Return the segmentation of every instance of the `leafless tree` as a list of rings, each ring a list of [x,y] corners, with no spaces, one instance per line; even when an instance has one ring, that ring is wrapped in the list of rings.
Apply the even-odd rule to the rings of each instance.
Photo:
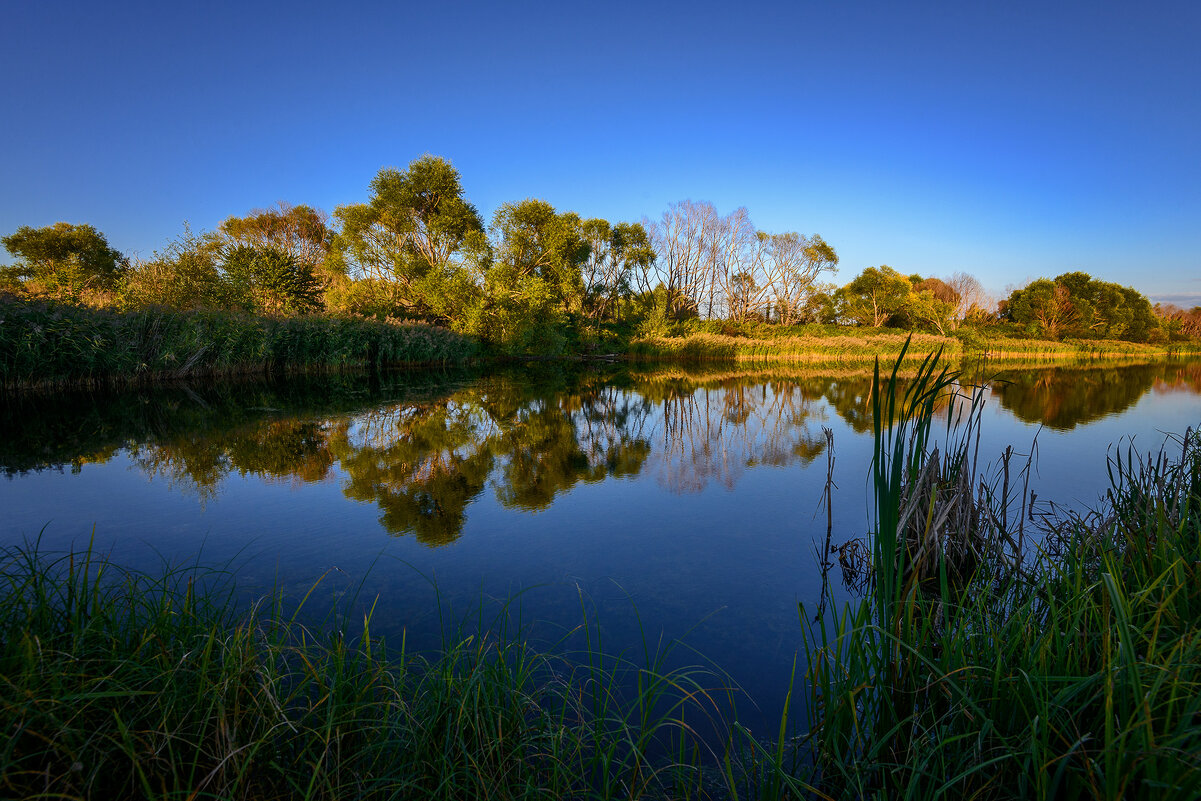
[[[954,315],[956,320],[962,321],[975,315],[988,312],[995,305],[980,283],[974,276],[962,271],[956,271],[944,282],[958,294]]]
[[[839,259],[834,249],[817,234],[807,237],[794,232],[771,235],[768,240],[769,258],[766,262],[766,284],[769,290],[778,321],[786,325],[796,322],[812,294],[817,290],[818,280],[823,273],[835,271]]]

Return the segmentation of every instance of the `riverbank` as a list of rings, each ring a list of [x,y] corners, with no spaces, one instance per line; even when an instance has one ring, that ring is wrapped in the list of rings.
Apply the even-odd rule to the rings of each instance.
[[[630,357],[639,360],[766,362],[785,362],[811,364],[871,363],[877,358],[890,362],[899,358],[908,341],[910,345],[903,360],[916,366],[929,354],[941,350],[944,357],[954,360],[985,358],[995,362],[1009,360],[1056,362],[1085,359],[1157,359],[1180,355],[1201,355],[1201,343],[1184,342],[1167,345],[1154,345],[1114,340],[1075,340],[1055,341],[1001,337],[987,338],[975,334],[959,337],[877,330],[865,332],[850,329],[845,333],[811,336],[787,336],[756,338],[709,333],[692,333],[680,336],[653,337],[634,340],[629,347]]]
[[[329,371],[408,365],[463,365],[479,355],[477,343],[447,330],[427,325],[336,316],[261,317],[225,311],[180,311],[156,308],[125,312],[72,305],[26,301],[0,293],[0,388],[50,388],[132,384],[192,377],[217,377],[270,372]]]
[[[84,388],[152,383],[187,378],[428,366],[461,366],[478,361],[716,362],[869,367],[876,358],[892,363],[911,342],[904,356],[907,369],[915,368],[926,355],[940,350],[946,359],[963,362],[987,357],[990,362],[1061,363],[1098,360],[1132,362],[1201,355],[1201,343],[1191,341],[1152,345],[1113,340],[1046,341],[995,335],[973,329],[951,336],[829,326],[783,328],[759,325],[749,335],[691,331],[656,337],[606,339],[604,353],[570,353],[553,356],[499,354],[484,344],[442,328],[416,323],[330,315],[264,317],[226,311],[181,311],[159,308],[126,311],[32,301],[0,292],[0,390]]]

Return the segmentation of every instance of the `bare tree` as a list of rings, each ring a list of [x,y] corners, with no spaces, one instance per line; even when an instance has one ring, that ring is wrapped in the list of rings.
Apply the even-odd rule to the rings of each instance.
[[[706,231],[716,213],[711,203],[686,200],[671,204],[658,223],[648,223],[647,227],[657,257],[652,267],[643,270],[639,278],[639,290],[652,293],[658,285],[662,285],[666,293],[667,314],[679,314],[690,307],[697,309],[706,289],[705,280],[708,274],[704,243]]]
[[[974,315],[990,311],[994,303],[984,290],[981,284],[974,276],[962,271],[956,271],[945,282],[958,296],[954,312],[955,320],[962,321]]]
[[[836,271],[838,256],[834,249],[818,234],[808,237],[792,232],[769,236],[769,258],[766,263],[766,281],[779,322],[788,326],[798,319],[810,298],[817,291],[818,279],[823,273]]]
[[[774,308],[781,322],[794,323],[813,294],[820,274],[834,271],[839,260],[835,250],[818,235],[807,237],[796,233],[772,234],[756,230],[746,208],[741,207],[722,217],[712,203],[687,201],[671,204],[658,222],[645,221],[657,259],[653,268],[637,273],[638,290],[648,293],[661,285],[667,294],[668,313],[677,314],[687,310],[710,319],[726,317],[741,321],[758,316],[769,318]]]

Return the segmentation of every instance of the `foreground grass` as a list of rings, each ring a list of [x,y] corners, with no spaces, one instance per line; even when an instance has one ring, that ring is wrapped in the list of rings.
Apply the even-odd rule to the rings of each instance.
[[[446,330],[428,326],[332,316],[268,318],[221,311],[184,311],[149,309],[127,312],[29,301],[0,293],[0,387],[33,386],[85,386],[168,378],[415,364],[461,364],[476,355],[475,343]]]
[[[1079,340],[1055,341],[1008,338],[987,339],[973,336],[947,337],[933,335],[851,330],[842,333],[754,338],[702,332],[673,337],[654,337],[639,339],[631,343],[629,352],[634,358],[648,360],[715,361],[773,361],[815,364],[870,363],[877,358],[892,361],[902,356],[911,368],[920,364],[923,354],[941,350],[946,358],[987,357],[994,360],[1014,359],[1051,361],[1086,358],[1157,358],[1172,354],[1200,353],[1201,346],[1191,343],[1152,345],[1113,340]],[[904,350],[908,341],[912,343],[910,350]]]
[[[978,396],[939,449],[933,445],[931,425],[936,399],[954,387],[956,376],[926,361],[919,378],[902,391],[896,377],[876,383],[874,398],[876,452],[873,463],[877,526],[860,579],[869,589],[862,601],[816,623],[810,633],[811,735],[824,795],[842,798],[1195,798],[1201,795],[1201,454],[1201,437],[1190,431],[1159,456],[1120,452],[1111,461],[1112,486],[1105,507],[1092,514],[1056,516],[1034,533],[1021,475],[1005,464],[1001,481],[977,483],[973,452],[979,417]]]
[[[83,552],[52,557],[29,547],[6,550],[0,558],[0,777],[0,796],[16,798],[627,798],[707,797],[696,758],[703,745],[692,727],[712,717],[713,706],[702,682],[713,674],[694,670],[662,671],[660,653],[636,667],[595,652],[574,664],[533,651],[504,614],[477,632],[451,635],[436,655],[415,654],[373,635],[369,614],[354,620],[336,612],[319,627],[305,627],[275,597],[237,615],[214,575],[189,569],[152,576],[125,571]],[[615,689],[625,683],[637,688],[628,695]]]

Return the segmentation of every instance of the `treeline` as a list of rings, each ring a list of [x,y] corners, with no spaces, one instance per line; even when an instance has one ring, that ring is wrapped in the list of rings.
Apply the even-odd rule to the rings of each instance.
[[[326,313],[428,322],[476,339],[503,353],[551,353],[619,345],[631,339],[691,331],[695,321],[719,321],[745,333],[747,325],[882,326],[947,334],[966,325],[999,335],[1116,339],[1156,342],[1201,336],[1201,310],[1155,309],[1139,292],[1075,272],[1034,282],[997,305],[974,277],[961,271],[947,278],[902,274],[886,265],[867,268],[841,288],[825,279],[838,269],[838,252],[819,235],[759,231],[744,207],[722,216],[710,202],[673,203],[657,221],[621,222],[582,218],[533,198],[501,205],[488,224],[465,196],[458,171],[442,158],[423,156],[403,170],[383,169],[370,184],[366,202],[338,207],[331,216],[313,207],[284,205],[226,219],[215,231],[183,234],[149,259],[131,259],[115,250],[93,226],[62,223],[38,229],[24,227],[0,240],[19,262],[0,270],[0,291],[128,311],[156,307],[236,311],[271,317]]]

